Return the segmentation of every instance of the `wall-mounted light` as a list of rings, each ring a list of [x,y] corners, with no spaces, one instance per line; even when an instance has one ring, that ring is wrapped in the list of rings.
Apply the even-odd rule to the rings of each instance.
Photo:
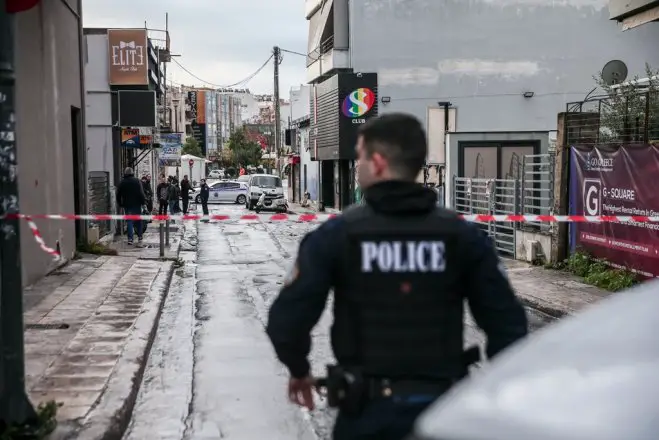
[[[386,104],[391,102],[391,97],[387,96],[384,96],[381,98],[381,102],[385,104]]]
[[[530,91],[526,91],[528,92],[524,92],[523,95],[524,98],[532,98],[534,96],[534,92]]]

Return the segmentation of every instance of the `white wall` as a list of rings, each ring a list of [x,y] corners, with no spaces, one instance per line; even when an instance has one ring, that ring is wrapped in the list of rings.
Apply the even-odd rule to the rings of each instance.
[[[85,79],[86,101],[86,131],[87,161],[88,171],[100,171],[109,172],[111,188],[114,186],[113,169],[112,119],[111,114],[111,97],[109,84],[108,49],[107,35],[85,34],[86,48]]]

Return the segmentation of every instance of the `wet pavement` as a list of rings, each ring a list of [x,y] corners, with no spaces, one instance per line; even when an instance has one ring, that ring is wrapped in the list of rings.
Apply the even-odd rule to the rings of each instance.
[[[175,272],[146,369],[131,423],[124,439],[135,440],[147,438],[199,440],[225,438],[234,439],[329,439],[333,414],[319,396],[319,408],[311,413],[290,405],[285,392],[287,373],[275,358],[264,331],[268,307],[274,299],[292,262],[301,236],[316,226],[308,223],[260,223],[245,221],[198,223],[186,229],[181,256],[186,263]],[[324,374],[324,366],[333,360],[329,344],[330,312],[326,311],[314,332],[314,342],[311,359],[315,374]],[[484,338],[467,317],[466,345],[480,344]],[[244,208],[234,205],[211,206],[211,213],[244,212]],[[547,322],[549,317],[530,312],[531,325],[535,329]]]

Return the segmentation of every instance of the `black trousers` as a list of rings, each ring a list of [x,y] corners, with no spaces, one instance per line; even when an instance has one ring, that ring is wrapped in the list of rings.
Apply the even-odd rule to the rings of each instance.
[[[201,201],[202,205],[203,215],[207,215],[209,214],[208,207],[208,200],[206,200],[202,199]]]
[[[159,200],[159,208],[158,215],[167,215],[168,201]]]
[[[188,212],[189,200],[189,196],[186,194],[184,194],[182,198],[182,206],[183,214],[187,214]]]
[[[358,416],[349,416],[340,411],[337,418],[333,433],[333,440],[402,440],[407,438],[413,430],[414,423],[420,414],[431,404],[433,400],[424,400],[420,402],[406,402],[398,401],[394,398],[375,400],[369,403],[362,413]]]

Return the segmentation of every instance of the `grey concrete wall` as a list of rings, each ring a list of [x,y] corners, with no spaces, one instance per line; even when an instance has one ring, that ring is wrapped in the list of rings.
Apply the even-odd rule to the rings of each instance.
[[[555,130],[557,113],[564,111],[566,102],[581,100],[595,85],[592,78],[609,60],[620,59],[628,65],[631,77],[644,73],[645,61],[659,68],[659,27],[652,23],[629,32],[621,32],[617,24],[608,19],[608,0],[566,0],[562,1],[530,0],[350,0],[351,63],[355,71],[375,71],[379,73],[379,94],[391,97],[391,103],[380,107],[380,112],[399,111],[411,112],[425,122],[427,106],[435,106],[437,101],[450,100],[457,108],[457,131],[484,131]],[[526,91],[532,91],[536,95],[528,100],[521,95]]]
[[[112,114],[111,97],[109,84],[108,47],[107,35],[85,35],[85,79],[86,101],[86,115],[87,119],[86,136],[88,171],[101,171],[110,173],[110,185],[114,187],[112,130]]]
[[[20,203],[22,212],[34,214],[47,213],[74,213],[73,152],[71,122],[71,106],[81,108],[81,74],[79,66],[80,49],[78,41],[79,27],[76,16],[61,1],[41,1],[37,7],[16,16],[17,129]],[[23,275],[24,283],[30,284],[54,268],[53,259],[39,248],[26,224],[21,222]],[[48,246],[54,247],[58,241],[65,257],[70,258],[75,251],[75,230],[73,221],[36,221]],[[72,8],[78,13],[75,2],[69,1]]]

